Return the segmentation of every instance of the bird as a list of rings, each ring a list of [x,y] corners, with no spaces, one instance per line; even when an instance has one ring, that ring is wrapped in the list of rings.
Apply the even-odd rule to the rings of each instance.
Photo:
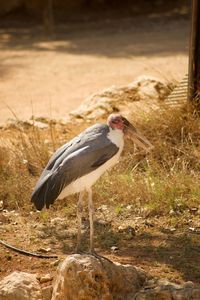
[[[72,194],[79,193],[77,205],[77,220],[78,226],[76,251],[80,252],[81,240],[82,210],[83,210],[83,195],[86,190],[88,194],[89,224],[90,226],[90,242],[89,249],[90,253],[95,253],[94,244],[94,229],[93,225],[94,217],[94,208],[92,194],[92,187],[102,174],[113,166],[118,162],[124,146],[124,140],[126,137],[133,140],[138,146],[148,151],[154,147],[149,140],[124,117],[120,114],[110,114],[107,120],[107,124],[102,124],[98,123],[88,128],[58,149],[52,156],[43,171],[31,195],[31,200],[34,204],[37,210],[42,210],[45,205],[47,209],[53,204],[56,199],[62,199]]]

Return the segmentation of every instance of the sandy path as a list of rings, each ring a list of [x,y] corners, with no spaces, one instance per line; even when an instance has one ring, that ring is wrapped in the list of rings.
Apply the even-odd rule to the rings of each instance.
[[[36,116],[51,116],[57,118],[65,117],[67,113],[77,107],[83,99],[92,93],[112,85],[122,85],[130,82],[139,75],[148,74],[169,79],[181,79],[187,71],[187,53],[189,23],[186,18],[173,19],[169,20],[164,18],[139,18],[117,21],[112,21],[80,24],[72,24],[57,27],[57,36],[54,40],[50,41],[44,39],[39,28],[23,29],[14,29],[10,28],[0,30],[0,123],[5,122],[7,118],[12,116],[5,103],[13,109],[19,118],[28,119],[32,114],[32,110]]]

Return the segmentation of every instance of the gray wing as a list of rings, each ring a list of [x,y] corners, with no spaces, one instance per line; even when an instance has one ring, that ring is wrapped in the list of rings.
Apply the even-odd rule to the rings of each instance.
[[[32,200],[39,211],[46,205],[47,208],[56,200],[63,189],[73,181],[93,171],[103,164],[118,152],[119,148],[108,139],[107,136],[109,129],[107,125],[96,125],[91,127],[69,142],[58,149],[49,161],[40,178],[32,194]]]

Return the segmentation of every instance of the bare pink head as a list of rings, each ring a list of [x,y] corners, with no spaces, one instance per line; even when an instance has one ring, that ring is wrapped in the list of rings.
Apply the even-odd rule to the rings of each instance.
[[[121,115],[119,114],[111,114],[108,118],[108,122],[107,120],[109,127],[111,127],[113,129],[118,129],[123,131],[124,133],[124,131],[127,126],[129,122],[128,120]]]
[[[146,150],[149,150],[153,148],[153,145],[129,122],[126,118],[119,114],[111,114],[108,118],[107,122],[109,127],[114,130],[121,130],[124,134],[126,136],[129,138],[130,138],[138,145]]]

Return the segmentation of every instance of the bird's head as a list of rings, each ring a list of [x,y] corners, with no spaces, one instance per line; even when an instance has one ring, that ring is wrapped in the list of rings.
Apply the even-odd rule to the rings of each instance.
[[[112,128],[113,130],[115,129],[122,130],[124,134],[126,137],[131,139],[139,146],[144,149],[148,151],[153,149],[154,147],[147,139],[147,138],[142,135],[126,118],[119,114],[111,114],[108,118],[108,126]]]

